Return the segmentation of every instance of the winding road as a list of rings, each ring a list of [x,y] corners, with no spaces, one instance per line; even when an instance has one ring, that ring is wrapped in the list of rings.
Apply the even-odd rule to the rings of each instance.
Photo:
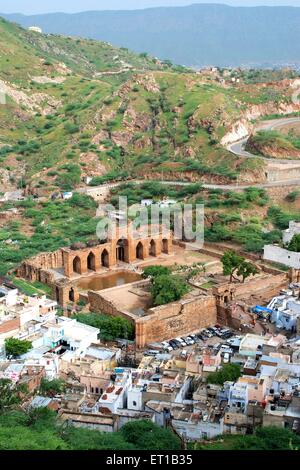
[[[291,118],[281,118],[274,120],[267,121],[263,123],[261,123],[257,126],[256,130],[274,130],[283,126],[291,124],[296,124],[300,123],[300,117],[295,117]],[[252,154],[244,149],[250,136],[247,137],[236,142],[228,145],[227,148],[232,153],[241,157],[250,158],[258,158],[258,154],[257,155]],[[272,162],[273,161],[277,163],[288,164],[294,163],[300,165],[300,160],[284,159],[275,159],[264,157],[259,157],[259,158],[264,160],[268,162]]]
[[[274,181],[263,183],[248,183],[242,184],[238,182],[234,184],[209,184],[203,183],[203,187],[207,189],[219,189],[227,191],[239,191],[251,187],[256,187],[262,189],[281,187],[300,186],[300,178],[298,179],[289,179]],[[273,130],[289,124],[296,124],[300,123],[300,117],[293,117],[291,118],[279,118],[279,119],[262,122],[257,126],[256,130]],[[258,156],[250,153],[245,150],[245,146],[250,136],[247,137],[231,144],[227,146],[227,149],[234,154],[240,157],[249,158],[258,158]],[[120,186],[124,181],[116,183],[110,183],[94,187],[84,188],[78,191],[90,194],[95,191],[100,191],[104,189],[109,189]],[[275,159],[263,157],[259,157],[269,163],[290,164],[295,164],[300,168],[300,160],[279,159]],[[187,186],[191,184],[191,182],[175,181],[166,181],[164,180],[159,182],[168,185]],[[130,180],[128,181],[138,185],[147,182],[156,182],[160,180]]]

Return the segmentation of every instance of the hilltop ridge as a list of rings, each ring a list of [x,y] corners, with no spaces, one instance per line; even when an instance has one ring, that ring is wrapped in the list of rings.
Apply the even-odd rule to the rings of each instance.
[[[21,15],[5,15],[7,19],[18,22],[24,26],[39,25],[45,32],[85,37],[108,41],[117,46],[127,47],[137,52],[148,52],[162,59],[169,59],[175,63],[197,67],[209,65],[225,66],[281,66],[290,64],[300,65],[300,32],[298,27],[300,20],[300,8],[276,6],[268,7],[234,7],[222,4],[195,4],[188,6],[151,8],[143,10],[102,11],[82,12],[73,14],[57,13],[27,16]]]

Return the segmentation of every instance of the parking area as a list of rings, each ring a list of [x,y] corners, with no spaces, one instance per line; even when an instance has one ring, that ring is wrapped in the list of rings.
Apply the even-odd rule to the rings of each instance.
[[[195,333],[185,336],[173,338],[167,341],[150,345],[149,349],[144,352],[144,355],[149,356],[155,356],[158,354],[167,353],[172,355],[170,356],[184,357],[196,350],[202,350],[207,348],[212,350],[212,354],[216,355],[221,349],[221,355],[224,362],[229,362],[234,353],[239,347],[241,337],[234,330],[216,325],[213,327],[207,328]]]

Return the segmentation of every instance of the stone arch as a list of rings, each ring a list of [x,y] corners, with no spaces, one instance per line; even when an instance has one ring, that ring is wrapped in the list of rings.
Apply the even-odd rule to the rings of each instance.
[[[141,241],[137,244],[136,249],[136,258],[138,259],[142,259],[143,261],[144,257],[144,247]]]
[[[162,252],[166,254],[169,254],[169,240],[165,238],[165,239],[162,240]]]
[[[82,274],[81,260],[79,256],[76,256],[73,260],[73,272],[78,274]]]
[[[75,302],[75,292],[73,286],[69,291],[69,301],[74,302]]]
[[[96,271],[96,259],[95,254],[91,251],[88,256],[87,259],[87,266],[88,270]]]
[[[152,256],[156,257],[157,256],[156,243],[153,239],[152,239],[149,246],[149,255]]]
[[[105,249],[104,249],[101,255],[101,265],[104,267],[109,268],[109,254],[107,250]]]
[[[122,238],[118,240],[116,246],[116,257],[117,261],[128,262],[129,262],[129,251],[128,240],[124,238]]]

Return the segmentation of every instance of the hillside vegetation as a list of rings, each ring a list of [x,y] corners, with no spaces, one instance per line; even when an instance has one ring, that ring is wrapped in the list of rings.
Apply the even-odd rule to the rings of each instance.
[[[136,55],[125,49],[117,49],[108,44],[95,41],[30,32],[0,18],[0,85],[6,94],[7,104],[0,106],[0,165],[1,169],[0,192],[25,186],[33,193],[50,193],[56,189],[69,190],[80,185],[84,177],[98,178],[91,184],[118,177],[166,177],[179,179],[225,181],[235,180],[238,174],[254,175],[259,173],[259,162],[245,162],[225,150],[218,142],[250,106],[275,107],[281,102],[288,103],[291,95],[290,81],[275,82],[266,88],[263,84],[242,84],[233,86],[230,79],[225,84],[218,75],[200,74],[162,62],[145,54]]]
[[[247,149],[251,152],[260,156],[275,158],[300,158],[300,134],[298,133],[291,132],[285,135],[279,132],[275,131],[259,131],[248,140],[247,145]]]

